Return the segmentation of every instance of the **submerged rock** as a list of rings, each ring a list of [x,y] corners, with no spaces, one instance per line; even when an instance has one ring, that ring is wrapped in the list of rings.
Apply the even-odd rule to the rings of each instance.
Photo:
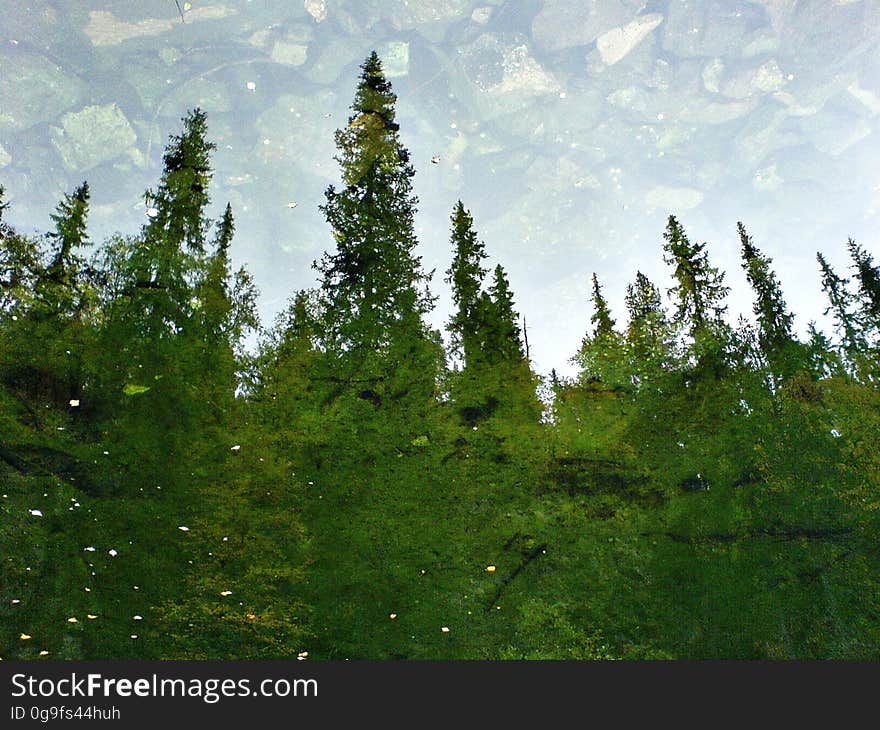
[[[0,131],[20,131],[42,122],[48,122],[77,103],[85,94],[87,85],[78,78],[66,72],[59,66],[36,54],[14,52],[0,54],[0,97],[3,101],[0,110]]]
[[[762,9],[745,3],[732,3],[727,0],[670,0],[663,32],[663,49],[681,57],[715,57],[730,54],[736,55],[751,39],[751,34],[765,22],[765,15]]]
[[[89,21],[83,30],[94,46],[109,46],[118,45],[131,39],[162,34],[178,27],[181,23],[180,15],[174,14],[164,18],[147,18],[133,23],[117,17],[111,12],[104,10],[96,10],[89,13]],[[236,14],[238,10],[222,5],[205,5],[190,9],[186,15],[186,22],[191,23],[222,18]]]
[[[552,94],[557,96],[563,88],[555,77],[542,66],[532,54],[526,38],[522,34],[485,33],[470,45],[459,51],[465,74],[458,94],[471,96],[476,106],[485,114],[495,116],[529,106],[539,97]]]
[[[391,0],[386,3],[386,15],[396,29],[401,30],[420,29],[424,26],[439,23],[449,23],[466,14],[472,5],[472,0]]]
[[[101,106],[88,106],[78,112],[68,113],[62,117],[60,127],[51,127],[50,132],[52,143],[60,154],[66,166],[72,170],[87,170],[129,152],[138,139],[128,120],[116,104],[108,104]]]
[[[273,45],[270,56],[273,61],[277,63],[296,67],[302,65],[306,62],[308,53],[308,46],[303,43],[295,43],[284,40],[279,40]]]
[[[598,50],[603,62],[609,65],[615,64],[627,55],[653,31],[663,20],[663,16],[657,12],[638,17],[627,25],[613,29],[602,34],[596,41]]]
[[[721,93],[729,98],[743,99],[757,93],[771,93],[781,90],[787,82],[785,75],[775,59],[770,59],[762,64],[745,70],[729,78],[720,88]]]
[[[533,20],[532,29],[532,36],[536,44],[544,50],[553,51],[589,44],[596,40],[599,36],[617,27],[625,25],[632,20],[643,4],[624,0],[546,0],[542,9]]]

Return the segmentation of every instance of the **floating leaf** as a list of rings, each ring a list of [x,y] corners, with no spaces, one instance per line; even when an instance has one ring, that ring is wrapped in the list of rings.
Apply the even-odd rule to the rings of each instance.
[[[123,393],[128,396],[138,395],[146,392],[150,390],[149,386],[136,385],[130,383],[125,385],[123,389]]]

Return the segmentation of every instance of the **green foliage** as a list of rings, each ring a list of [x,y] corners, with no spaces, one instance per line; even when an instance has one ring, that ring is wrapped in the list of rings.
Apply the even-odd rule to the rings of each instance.
[[[579,377],[570,381],[552,373],[542,404],[508,278],[500,265],[484,289],[486,251],[460,201],[452,214],[453,261],[447,273],[456,308],[449,323],[456,367],[445,368],[442,341],[423,321],[433,303],[415,250],[413,172],[395,120],[395,97],[375,53],[364,63],[348,126],[336,134],[343,187],[328,189],[324,209],[336,246],[320,263],[320,288],[296,293],[252,354],[243,346],[257,326],[255,285],[247,271],[230,268],[235,225],[230,205],[213,226],[208,216],[211,151],[204,113],[193,111],[169,142],[159,186],[147,194],[150,220],[136,236],[115,235],[89,253],[87,184],[64,196],[44,237],[22,236],[0,218],[0,554],[0,658],[293,658],[449,658],[468,659],[875,658],[880,650],[880,555],[876,541],[880,511],[880,397],[877,385],[877,268],[868,252],[849,241],[857,290],[818,257],[840,346],[813,324],[800,343],[769,260],[738,225],[745,273],[755,295],[754,319],[732,327],[724,320],[724,276],[670,216],[663,251],[676,279],[670,303],[640,271],[626,290],[627,325],[618,329],[597,276],[593,275],[591,324],[578,353]]]

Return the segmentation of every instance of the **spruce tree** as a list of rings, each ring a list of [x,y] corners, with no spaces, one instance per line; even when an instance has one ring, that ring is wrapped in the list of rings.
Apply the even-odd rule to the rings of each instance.
[[[594,310],[591,316],[591,322],[593,326],[593,338],[597,339],[610,336],[616,331],[614,329],[616,322],[611,316],[610,308],[602,292],[596,273],[592,273],[592,301]]]
[[[461,201],[458,201],[451,216],[452,226],[451,240],[454,252],[454,258],[448,271],[446,281],[452,285],[453,303],[455,310],[448,324],[454,350],[468,364],[479,356],[480,308],[480,291],[487,269],[483,267],[483,262],[487,257],[484,244],[478,238],[473,226],[472,216],[464,207]]]
[[[255,330],[259,324],[256,309],[256,289],[248,272],[242,268],[232,277],[229,251],[235,229],[231,205],[227,204],[225,211],[217,225],[212,254],[204,262],[202,278],[197,284],[194,293],[195,311],[192,325],[186,335],[195,349],[201,351],[202,364],[198,372],[210,399],[219,408],[228,407],[237,385],[238,361],[242,354],[239,350],[246,333]]]
[[[523,362],[525,357],[520,328],[518,324],[518,316],[515,310],[513,297],[507,277],[502,266],[498,264],[493,273],[493,281],[488,293],[482,297],[482,309],[484,313],[482,358],[492,364]]]
[[[875,331],[880,329],[880,266],[874,265],[873,258],[869,252],[850,238],[847,245],[852,261],[852,266],[855,271],[859,294],[858,301],[861,311],[861,318],[864,326]]]
[[[666,314],[663,308],[660,290],[642,272],[637,271],[635,281],[627,286],[625,301],[628,314],[628,321],[626,336],[633,372],[641,381],[646,375],[658,373],[670,356],[669,327]]]
[[[209,443],[201,440],[206,423],[214,423],[227,397],[218,397],[235,386],[227,381],[216,390],[212,381],[217,363],[206,364],[218,350],[207,345],[201,297],[211,258],[205,255],[205,239],[211,223],[204,212],[209,202],[210,157],[215,145],[207,140],[206,115],[196,108],[183,119],[182,133],[170,137],[163,159],[164,164],[158,187],[145,193],[148,220],[137,237],[129,239],[114,238],[104,250],[105,269],[111,289],[105,293],[106,304],[100,333],[98,365],[91,400],[101,400],[109,434],[138,434],[131,442],[119,446],[154,465],[171,454],[187,454],[190,459]],[[213,263],[224,270],[223,254]]]
[[[0,315],[16,315],[33,300],[33,289],[40,270],[40,252],[34,240],[19,233],[3,219],[3,215],[9,209],[9,204],[4,202],[5,189],[0,185]]]
[[[163,172],[157,190],[148,190],[145,195],[149,220],[136,240],[131,243],[118,262],[122,269],[115,277],[124,287],[117,302],[126,311],[125,318],[138,329],[146,341],[172,336],[188,325],[193,312],[194,288],[203,274],[202,270],[205,238],[210,223],[204,212],[210,201],[208,187],[211,178],[210,157],[216,146],[207,139],[206,114],[196,108],[184,118],[182,134],[171,136],[165,152]]]
[[[439,356],[439,336],[429,331],[422,318],[434,305],[428,289],[429,274],[423,273],[420,259],[415,253],[417,242],[413,224],[418,200],[412,190],[413,169],[408,152],[401,143],[395,116],[395,96],[375,52],[364,62],[347,127],[336,132],[337,156],[341,169],[343,187],[329,186],[322,210],[333,232],[337,248],[315,264],[322,276],[323,345],[338,364],[337,377],[343,385],[359,383],[366,398],[380,402],[379,389],[401,396],[414,393],[412,386],[417,382],[422,396],[433,390]]]
[[[623,354],[621,337],[615,328],[616,323],[612,316],[610,309],[595,271],[592,276],[591,299],[593,310],[590,320],[592,329],[584,337],[578,352],[573,360],[579,367],[581,380],[586,382],[600,381],[610,385],[619,383],[624,377],[621,371],[623,364]]]
[[[854,310],[856,298],[848,288],[849,279],[839,276],[821,253],[817,251],[817,258],[822,275],[822,286],[828,298],[829,305],[824,312],[826,316],[830,315],[834,322],[836,331],[841,340],[842,349],[853,365],[867,347]]]
[[[90,194],[88,183],[84,182],[70,194],[66,194],[51,217],[56,229],[48,235],[55,248],[51,261],[37,282],[36,290],[43,314],[52,317],[62,317],[71,315],[86,305],[89,295],[85,278],[87,268],[83,259],[77,252],[87,244],[87,222]]]
[[[700,370],[718,375],[728,366],[728,350],[732,336],[729,326],[722,320],[727,307],[723,302],[729,290],[724,284],[724,273],[710,264],[705,243],[692,243],[675,217],[670,214],[664,236],[664,262],[673,266],[676,283],[669,291],[676,305],[673,321],[680,331],[690,337],[689,350],[693,358],[693,363]]]
[[[691,244],[680,223],[670,214],[664,236],[664,261],[675,267],[674,274],[677,284],[668,291],[676,302],[675,323],[684,325],[692,336],[708,325],[720,321],[726,309],[723,301],[729,290],[723,283],[725,274],[709,264],[705,243]]]
[[[753,309],[759,327],[758,342],[761,350],[770,366],[778,370],[785,367],[782,361],[787,350],[791,349],[794,339],[792,331],[794,317],[788,310],[777,278],[771,267],[772,260],[757,249],[743,224],[739,221],[737,228],[741,243],[742,266],[746,273],[747,279],[755,294]]]

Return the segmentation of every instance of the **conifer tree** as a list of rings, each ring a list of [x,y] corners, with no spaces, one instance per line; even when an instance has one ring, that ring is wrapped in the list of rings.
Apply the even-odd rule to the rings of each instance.
[[[452,285],[453,302],[455,309],[449,323],[453,349],[468,363],[479,356],[479,334],[481,326],[479,316],[482,310],[480,303],[480,292],[483,280],[487,271],[483,266],[483,262],[487,257],[484,244],[478,239],[473,227],[473,217],[458,200],[452,215],[452,241],[454,256],[452,264],[448,270],[446,281]]]
[[[858,301],[861,311],[861,318],[865,327],[877,331],[880,327],[880,266],[874,265],[872,255],[850,237],[847,246],[853,262],[852,266],[855,271],[859,290]]]
[[[593,312],[590,318],[592,329],[583,339],[579,350],[573,360],[580,368],[582,381],[600,381],[610,384],[615,384],[626,378],[622,375],[623,357],[621,337],[615,328],[616,322],[612,317],[610,309],[595,271],[592,275],[591,301],[593,306]]]
[[[625,301],[629,319],[626,334],[633,372],[640,380],[648,374],[660,370],[670,355],[669,328],[666,314],[663,308],[660,290],[642,272],[637,271],[635,281],[627,286]]]
[[[596,339],[611,336],[615,331],[614,329],[616,322],[611,316],[610,308],[602,292],[596,273],[592,273],[592,299],[594,311],[590,318],[593,325],[593,338]]]
[[[36,289],[42,315],[55,317],[70,316],[86,305],[89,294],[84,276],[86,272],[85,260],[76,252],[87,244],[87,222],[90,193],[88,183],[84,182],[70,194],[66,194],[51,217],[56,229],[48,235],[56,249],[49,264],[38,280]]]
[[[760,348],[771,367],[778,369],[784,367],[782,360],[786,350],[790,350],[794,340],[792,330],[794,317],[788,310],[777,278],[771,267],[772,260],[757,249],[743,224],[739,221],[737,228],[741,243],[742,265],[748,280],[755,294],[753,309],[759,327],[758,340]]]
[[[202,256],[209,222],[205,215],[205,210],[210,201],[208,187],[211,178],[210,157],[216,146],[207,139],[206,114],[196,108],[184,118],[182,134],[171,136],[165,152],[163,172],[157,190],[147,190],[145,197],[149,220],[121,263],[123,270],[119,278],[123,283],[122,297],[127,320],[133,322],[147,340],[168,337],[186,326],[192,314],[194,287],[201,276]]]
[[[481,309],[483,310],[482,359],[489,363],[509,363],[523,361],[525,356],[517,314],[514,307],[514,300],[507,277],[500,263],[493,271],[493,281],[488,293],[483,295]]]
[[[723,319],[726,307],[723,302],[729,290],[724,284],[724,273],[710,264],[705,243],[692,243],[675,217],[670,214],[664,236],[664,262],[673,266],[676,285],[668,291],[677,305],[672,322],[691,339],[689,347],[696,366],[703,371],[719,374],[728,366],[728,349],[732,337],[730,329]]]
[[[164,165],[158,187],[145,195],[149,220],[136,238],[115,238],[104,250],[104,267],[112,290],[105,293],[106,304],[99,337],[97,372],[89,401],[100,400],[108,434],[137,434],[136,438],[123,446],[150,464],[176,453],[192,458],[208,443],[202,440],[205,425],[215,424],[235,385],[224,377],[213,378],[218,367],[227,374],[231,367],[227,349],[218,333],[214,348],[208,345],[202,298],[210,264],[214,263],[216,280],[222,279],[226,253],[215,259],[205,255],[205,239],[210,223],[204,211],[209,201],[210,157],[215,145],[207,140],[206,115],[198,108],[184,117],[182,133],[170,137],[163,159]],[[231,238],[231,215],[225,228],[221,223],[221,237]],[[209,310],[224,299],[222,295],[216,300],[209,296]],[[215,363],[208,352],[225,354]]]
[[[343,187],[329,186],[322,210],[333,232],[337,248],[315,264],[322,276],[323,345],[338,365],[338,378],[343,385],[359,383],[364,397],[378,404],[381,400],[380,390],[392,395],[426,398],[433,393],[440,354],[439,335],[429,331],[422,318],[433,306],[433,299],[428,290],[429,275],[422,271],[420,258],[415,254],[414,216],[418,200],[412,190],[413,169],[408,152],[401,143],[395,118],[396,97],[383,72],[381,63],[375,51],[364,63],[347,127],[336,132],[337,156],[341,169]]]
[[[677,284],[669,290],[677,304],[674,321],[679,324],[683,324],[692,336],[708,325],[720,321],[727,307],[722,303],[729,290],[723,283],[724,274],[714,267],[710,265],[704,243],[695,244],[691,243],[680,224],[674,216],[670,215],[664,235],[664,259],[666,263],[675,266],[674,273]]]
[[[849,279],[838,276],[822,254],[818,251],[817,258],[822,275],[822,286],[828,298],[829,304],[824,313],[826,316],[831,315],[835,325],[835,330],[840,338],[843,351],[852,363],[866,350],[866,344],[853,309],[856,302],[854,296],[847,287]]]
[[[828,377],[841,374],[845,372],[841,359],[828,337],[817,328],[815,321],[811,321],[808,325],[806,348],[806,358],[808,369],[814,379],[819,380]]]
[[[235,228],[231,205],[227,204],[223,215],[218,223],[212,252],[205,262],[203,276],[195,288],[196,317],[189,331],[189,339],[195,339],[193,346],[202,352],[201,378],[207,391],[213,393],[211,400],[219,407],[228,407],[237,385],[237,376],[239,349],[246,333],[256,329],[259,324],[256,309],[256,289],[248,272],[242,268],[232,277],[229,251]]]
[[[9,206],[4,200],[5,189],[0,185],[0,314],[6,315],[27,306],[32,299],[33,288],[39,272],[40,253],[33,239],[20,234],[2,218]]]

